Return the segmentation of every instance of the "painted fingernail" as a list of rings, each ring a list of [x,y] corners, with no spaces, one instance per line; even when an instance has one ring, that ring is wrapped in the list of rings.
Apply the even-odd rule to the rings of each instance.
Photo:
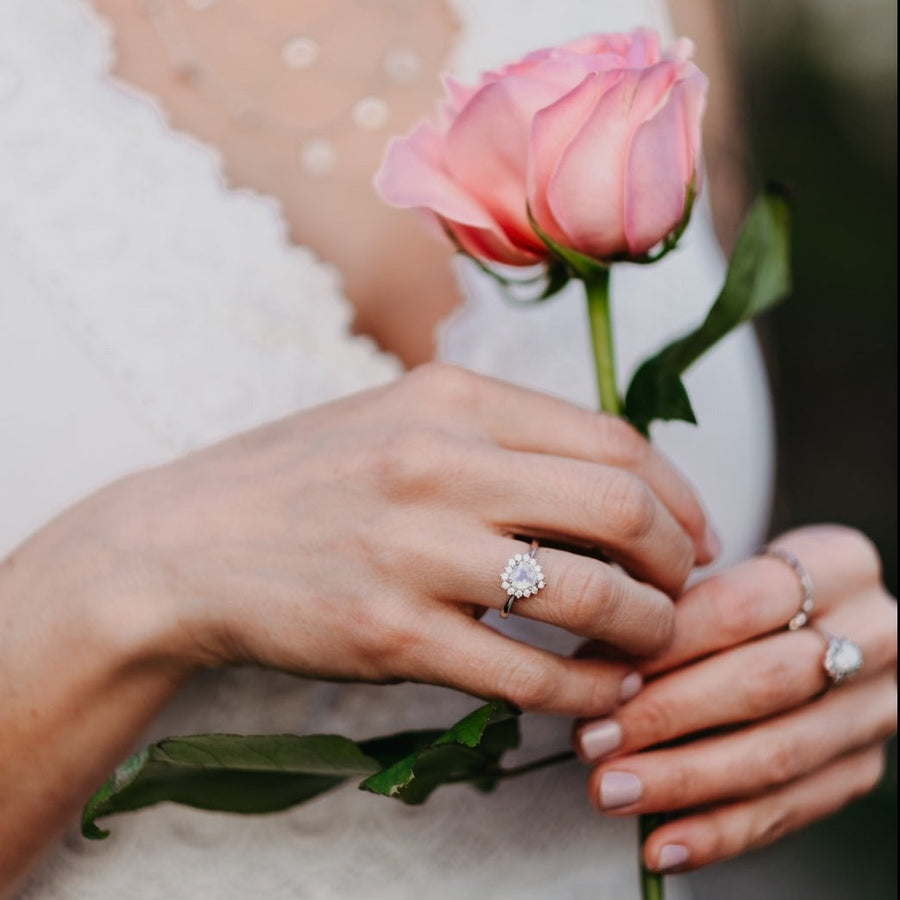
[[[613,720],[608,719],[595,722],[583,728],[578,735],[580,754],[586,761],[597,761],[621,745],[622,731],[620,725]]]
[[[643,679],[639,672],[631,672],[623,678],[620,687],[619,696],[619,700],[623,702],[629,700],[638,694],[643,685]]]
[[[703,540],[703,549],[706,555],[712,560],[716,559],[722,550],[721,543],[719,539],[709,526],[707,526]]]
[[[613,809],[629,805],[639,800],[642,794],[643,785],[639,778],[632,773],[612,771],[603,774],[600,784],[600,805],[603,810]]]
[[[688,860],[689,855],[688,850],[685,846],[678,844],[667,844],[662,847],[659,853],[656,869],[659,871],[668,871],[684,865]]]

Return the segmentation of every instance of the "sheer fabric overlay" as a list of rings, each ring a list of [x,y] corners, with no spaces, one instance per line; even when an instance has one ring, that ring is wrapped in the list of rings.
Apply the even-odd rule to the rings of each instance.
[[[3,0],[0,11],[0,554],[81,495],[130,470],[158,463],[252,425],[399,376],[401,365],[367,339],[349,335],[350,312],[336,272],[306,249],[289,245],[277,201],[226,185],[217,151],[171,128],[156,101],[111,79],[112,38],[104,21],[80,0]],[[445,788],[420,809],[359,793],[352,785],[284,814],[246,818],[165,806],[110,821],[112,836],[103,843],[85,842],[74,827],[37,868],[18,895],[23,900],[93,898],[442,898],[459,894],[496,897],[636,897],[634,823],[598,818],[584,798],[585,770],[574,763],[506,784],[487,798],[464,787]],[[213,730],[237,732],[338,732],[364,737],[409,727],[446,725],[475,705],[472,699],[427,686],[380,687],[316,684],[278,674],[238,669],[200,675],[165,712],[144,739]],[[657,437],[697,483],[726,544],[726,561],[744,555],[756,544],[766,511],[771,457],[768,408],[759,357],[750,332],[742,332],[701,365],[690,379],[704,428],[666,427]],[[459,363],[594,405],[583,304],[575,291],[538,309],[512,310],[476,272],[461,264],[459,275],[469,302],[441,328],[442,355]],[[463,31],[451,66],[462,78],[528,49],[586,32],[667,23],[655,4],[576,0],[550,4],[534,0],[453,0]],[[613,277],[621,369],[699,317],[717,288],[723,268],[703,209],[678,254],[653,269],[623,269]],[[566,747],[570,723],[530,716],[519,760]],[[575,642],[546,628],[510,619],[507,630],[564,652]]]

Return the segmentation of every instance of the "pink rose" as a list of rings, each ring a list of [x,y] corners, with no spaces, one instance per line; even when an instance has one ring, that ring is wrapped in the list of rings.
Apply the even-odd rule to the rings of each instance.
[[[556,48],[542,49],[496,71],[485,73],[473,88],[446,78],[447,98],[439,108],[438,123],[421,122],[408,136],[391,141],[375,184],[385,200],[396,206],[421,208],[434,214],[470,255],[504,264],[528,265],[548,259],[548,250],[529,223],[528,208],[541,231],[563,246],[599,260],[641,256],[677,227],[685,211],[688,185],[699,180],[700,127],[708,80],[689,59],[693,45],[683,39],[661,55],[657,33],[641,28],[630,34],[592,35]]]

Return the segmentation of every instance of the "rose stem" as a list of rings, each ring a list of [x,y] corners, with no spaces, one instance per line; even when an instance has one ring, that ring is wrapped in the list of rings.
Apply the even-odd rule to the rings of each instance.
[[[595,269],[589,278],[584,279],[588,308],[593,354],[601,409],[611,415],[622,416],[622,407],[617,388],[610,312],[609,269]],[[664,900],[663,877],[647,869],[643,862],[642,849],[647,837],[665,819],[659,816],[643,815],[639,817],[639,854],[642,900]]]
[[[622,410],[616,383],[610,309],[609,268],[596,269],[591,277],[585,280],[585,285],[593,353],[595,363],[598,393],[601,409],[613,415],[621,416]]]

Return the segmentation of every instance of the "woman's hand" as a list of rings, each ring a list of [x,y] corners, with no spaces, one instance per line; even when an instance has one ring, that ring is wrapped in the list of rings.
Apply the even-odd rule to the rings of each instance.
[[[430,365],[382,388],[287,418],[170,464],[127,478],[91,496],[45,527],[0,564],[0,757],[0,797],[0,894],[122,757],[193,667],[250,662],[316,677],[373,681],[414,680],[447,685],[530,708],[583,716],[604,714],[640,686],[640,677],[624,662],[566,659],[502,636],[476,619],[485,608],[504,606],[499,574],[509,556],[528,546],[513,535],[547,539],[562,547],[600,548],[638,580],[601,561],[562,549],[541,548],[538,555],[548,582],[540,594],[515,602],[514,613],[543,620],[633,654],[659,653],[671,639],[673,602],[694,564],[708,562],[714,552],[702,511],[688,485],[636,432],[617,420],[445,366]]]
[[[792,632],[784,626],[799,607],[802,594],[797,574],[782,560],[765,554],[696,584],[678,601],[674,641],[662,655],[642,668],[651,679],[639,696],[619,708],[613,718],[582,723],[576,730],[576,746],[582,759],[598,763],[589,780],[590,799],[600,810],[616,815],[683,810],[683,815],[653,831],[643,850],[648,868],[688,870],[758,847],[835,810],[874,787],[882,775],[884,742],[896,730],[896,604],[881,583],[879,557],[869,541],[855,531],[832,526],[801,529],[779,538],[774,545],[789,549],[810,572],[815,592],[815,608],[808,626]],[[816,628],[849,638],[863,650],[864,666],[853,678],[832,690],[823,665],[826,639]],[[693,740],[663,747],[658,746],[693,734]]]
[[[688,485],[637,433],[617,420],[447,366],[430,364],[391,385],[291,417],[136,478],[121,499],[125,529],[139,508],[144,511],[130,538],[143,549],[142,570],[155,574],[154,603],[170,615],[168,633],[181,636],[181,653],[202,665],[252,662],[316,677],[373,681],[412,680],[449,685],[477,695],[506,699],[523,708],[582,715],[606,712],[619,700],[628,664],[565,659],[504,637],[477,621],[473,612],[504,606],[499,574],[510,555],[528,548],[514,534],[547,539],[564,546],[598,547],[638,578],[633,579],[602,561],[559,549],[541,548],[537,553],[548,583],[538,595],[515,602],[514,613],[543,620],[637,656],[658,652],[669,642],[673,619],[672,601],[693,567],[712,558],[703,513]]]

